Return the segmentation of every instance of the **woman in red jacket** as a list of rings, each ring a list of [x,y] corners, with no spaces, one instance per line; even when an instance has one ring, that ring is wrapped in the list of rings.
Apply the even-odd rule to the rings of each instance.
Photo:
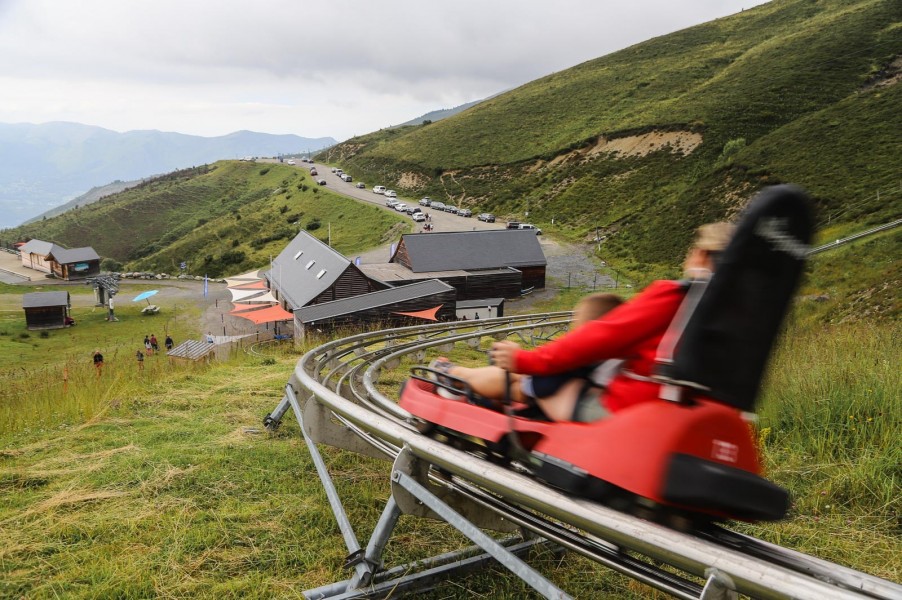
[[[598,416],[615,412],[632,405],[658,399],[662,385],[648,379],[652,374],[659,345],[684,298],[688,287],[687,281],[661,281],[653,283],[637,296],[598,319],[590,322],[549,343],[532,350],[522,350],[516,342],[502,341],[493,344],[490,354],[493,364],[515,373],[534,375],[549,375],[614,358],[625,359],[622,369],[609,383],[601,400],[603,409]],[[725,248],[733,232],[733,226],[726,223],[715,223],[700,227],[684,263],[684,272],[688,279],[708,278],[713,271],[717,254]]]

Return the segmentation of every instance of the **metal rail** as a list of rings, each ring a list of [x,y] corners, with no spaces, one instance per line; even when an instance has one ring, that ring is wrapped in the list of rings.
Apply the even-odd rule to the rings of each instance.
[[[829,243],[813,248],[808,251],[809,256],[833,249],[845,244],[862,238],[882,231],[893,229],[902,225],[902,218],[897,220],[878,226],[869,229],[847,237],[838,239],[833,242]]]
[[[489,512],[508,524],[522,528],[679,598],[731,598],[737,593],[763,598],[902,598],[902,586],[724,530],[704,536],[686,534],[583,500],[570,498],[527,477],[448,446],[418,433],[409,414],[377,388],[381,373],[396,368],[405,356],[422,363],[430,350],[446,352],[457,343],[478,349],[483,339],[519,336],[525,339],[543,338],[565,326],[570,313],[555,313],[460,323],[447,323],[366,333],[332,341],[305,354],[299,361],[281,403],[266,419],[267,426],[276,426],[290,405],[314,451],[316,441],[383,458],[394,458],[393,492],[406,513],[427,514],[419,505],[429,504],[439,488],[454,493],[442,500],[460,505],[463,517],[476,521]],[[646,557],[679,570],[683,576],[650,565],[640,559]],[[546,597],[559,597],[556,588],[541,588],[524,578]],[[428,473],[418,486],[409,485],[409,474]],[[402,501],[414,488],[417,494],[412,502]],[[379,528],[380,536],[390,535],[390,526]],[[343,594],[352,589],[353,581],[341,587]],[[412,583],[402,577],[405,590]],[[430,490],[419,489],[428,481]]]

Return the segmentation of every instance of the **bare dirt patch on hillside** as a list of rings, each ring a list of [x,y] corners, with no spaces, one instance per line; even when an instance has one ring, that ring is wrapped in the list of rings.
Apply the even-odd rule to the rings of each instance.
[[[398,181],[398,187],[406,189],[416,189],[425,186],[428,182],[427,178],[417,173],[411,172],[403,172]]]
[[[612,153],[625,157],[642,157],[659,150],[667,149],[687,156],[702,143],[703,139],[701,134],[689,131],[669,131],[667,132],[651,132],[638,135],[614,138],[599,137],[596,143],[587,153],[589,157],[604,153]]]

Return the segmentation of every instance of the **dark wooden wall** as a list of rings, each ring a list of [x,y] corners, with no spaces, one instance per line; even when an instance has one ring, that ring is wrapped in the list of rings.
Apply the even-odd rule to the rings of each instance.
[[[390,305],[375,307],[330,319],[305,324],[305,327],[326,330],[345,326],[378,325],[383,324],[387,327],[395,327],[414,324],[423,324],[429,322],[423,319],[394,314],[400,312],[416,312],[433,308],[438,305],[442,305],[436,316],[441,321],[450,321],[456,319],[456,294],[454,290],[444,292],[425,297],[400,302]]]
[[[332,286],[320,294],[309,303],[310,305],[353,297],[364,294],[385,289],[388,287],[368,278],[354,265],[350,265],[335,282]]]
[[[33,307],[24,309],[27,329],[31,330],[40,329],[48,329],[61,328],[65,327],[66,306],[55,306],[53,307]]]

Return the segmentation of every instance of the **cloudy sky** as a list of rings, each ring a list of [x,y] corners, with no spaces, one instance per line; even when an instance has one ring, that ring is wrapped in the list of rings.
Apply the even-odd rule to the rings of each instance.
[[[258,2],[227,0],[0,0],[0,123],[71,121],[122,131],[152,129],[213,137],[239,130],[343,139],[416,118],[430,111],[475,101],[638,42],[762,4],[762,0],[568,0],[554,2],[526,0],[331,0],[315,3],[302,0],[265,0]]]

